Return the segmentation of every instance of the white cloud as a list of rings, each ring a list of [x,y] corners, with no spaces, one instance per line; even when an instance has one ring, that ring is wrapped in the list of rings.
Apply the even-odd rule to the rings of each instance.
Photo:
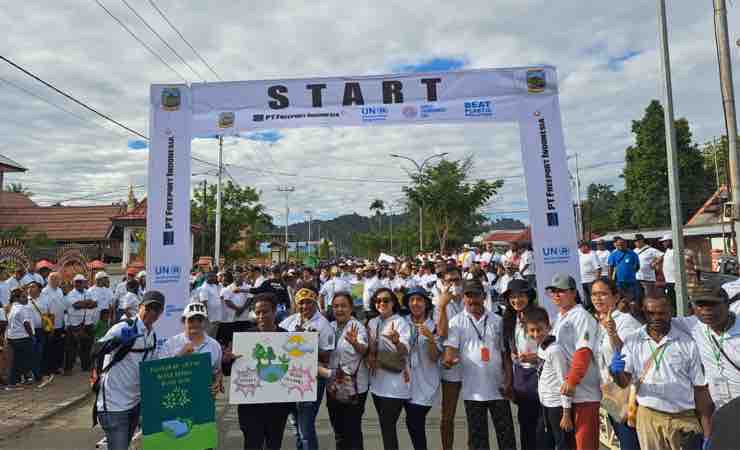
[[[444,2],[417,0],[364,3],[332,1],[307,3],[267,0],[225,3],[160,1],[156,2],[225,80],[283,78],[384,73],[401,64],[411,64],[437,57],[465,59],[472,68],[550,63],[559,68],[566,143],[570,152],[580,152],[582,166],[623,159],[625,147],[631,143],[631,121],[640,117],[651,98],[662,98],[655,8],[637,0],[609,3],[562,0],[555,3],[542,0]],[[401,197],[400,184],[330,181],[314,177],[405,180],[404,165],[388,157],[389,152],[421,157],[445,150],[451,158],[476,155],[475,177],[509,177],[492,210],[520,209],[525,205],[517,126],[510,125],[439,126],[289,130],[274,144],[244,140],[225,147],[225,161],[253,169],[297,173],[297,178],[230,167],[230,172],[239,182],[256,186],[272,211],[281,214],[285,203],[275,188],[280,184],[296,184],[291,201],[298,221],[309,208],[324,217],[355,211],[364,215],[373,197],[389,200]],[[178,81],[171,71],[153,58],[93,2],[59,0],[18,3],[0,11],[0,24],[6,37],[7,56],[44,78],[138,130],[147,133],[149,83]],[[40,200],[53,201],[92,194],[95,202],[123,199],[128,183],[146,184],[146,151],[130,151],[126,145],[132,137],[100,122],[95,116],[44,88],[8,66],[1,65],[0,75],[85,118],[86,123],[63,113],[0,82],[0,151],[32,169],[27,174],[7,177],[28,184]],[[723,133],[723,120],[716,67],[711,5],[698,6],[693,2],[674,2],[669,5],[676,116],[689,118],[697,143]],[[201,74],[211,74],[143,0],[129,0]],[[105,5],[162,54],[180,72],[197,81],[117,0],[104,0]],[[619,164],[582,171],[583,182],[619,183]],[[217,148],[214,140],[196,140],[193,145],[194,156],[216,162]],[[739,34],[740,12],[731,7],[728,21],[733,42]],[[634,51],[642,53],[624,62],[620,70],[609,70],[608,61]],[[210,168],[194,161],[193,171],[200,174]],[[740,87],[737,62],[738,52],[734,50],[736,87]]]

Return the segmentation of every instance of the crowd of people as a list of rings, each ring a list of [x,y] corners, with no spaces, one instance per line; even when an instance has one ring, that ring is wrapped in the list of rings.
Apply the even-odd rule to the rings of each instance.
[[[349,259],[328,261],[317,269],[291,264],[268,267],[241,267],[193,274],[190,300],[182,315],[183,333],[159,344],[152,327],[166,305],[162,293],[146,290],[145,274],[131,274],[112,290],[104,273],[97,273],[94,287],[87,288],[85,277],[77,277],[67,293],[59,287],[58,273],[37,281],[36,274],[19,271],[5,283],[10,294],[6,336],[17,357],[8,389],[17,389],[22,380],[49,384],[52,375],[70,371],[79,357],[82,370],[93,370],[97,395],[96,416],[106,434],[108,449],[126,449],[139,421],[138,363],[144,360],[200,352],[212,355],[214,396],[223,390],[223,380],[236,356],[230,348],[234,333],[307,331],[319,333],[317,401],[239,405],[238,415],[246,449],[280,449],[288,419],[296,426],[296,449],[319,449],[315,418],[325,398],[337,449],[364,449],[362,421],[368,396],[375,406],[384,449],[399,449],[397,424],[404,411],[405,425],[414,449],[428,449],[427,417],[432,408],[440,408],[440,439],[443,449],[455,448],[455,415],[462,396],[468,430],[468,449],[490,449],[489,414],[499,449],[599,449],[600,410],[606,410],[622,449],[667,450],[709,448],[714,411],[740,396],[740,325],[735,318],[740,306],[724,290],[692,300],[692,317],[675,317],[670,236],[663,237],[664,251],[648,246],[638,234],[634,251],[623,238],[615,239],[613,251],[606,250],[606,242],[579,244],[580,274],[558,274],[551,279],[537,280],[534,255],[529,245],[511,245],[504,253],[489,246],[482,251],[467,246],[456,252],[420,254],[413,258],[381,258],[381,263]],[[558,314],[550,314],[541,306],[546,300],[555,305]],[[663,289],[656,288],[656,269],[666,281]],[[516,405],[519,441],[518,445],[511,403]],[[536,284],[546,287],[547,299],[538,298]]]

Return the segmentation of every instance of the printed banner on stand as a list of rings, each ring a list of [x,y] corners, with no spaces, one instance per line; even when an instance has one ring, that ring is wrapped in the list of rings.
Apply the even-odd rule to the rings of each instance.
[[[153,85],[151,91],[150,141],[148,172],[146,260],[147,274],[147,289],[162,291],[166,300],[165,311],[155,325],[158,336],[163,339],[181,331],[181,314],[188,301],[190,271],[192,263],[190,217],[191,138],[190,125],[191,113],[189,88],[185,85]]]
[[[250,332],[234,334],[233,345],[234,354],[243,356],[233,362],[231,374],[229,401],[232,404],[257,403],[273,403],[315,401],[317,396],[316,380],[318,363],[318,333],[300,332]]]
[[[548,310],[551,320],[557,317],[558,310],[544,290],[556,273],[565,273],[573,276],[580,287],[580,268],[578,259],[574,212],[570,191],[570,181],[560,119],[560,114],[557,96],[538,97],[522,100],[521,115],[519,120],[523,163],[526,176],[527,199],[535,260],[539,304]]]
[[[202,353],[184,357],[170,358],[143,362],[140,366],[141,383],[143,448],[147,450],[200,450],[218,446],[218,433],[215,418],[215,403],[210,391],[212,380],[212,372],[210,354]]]

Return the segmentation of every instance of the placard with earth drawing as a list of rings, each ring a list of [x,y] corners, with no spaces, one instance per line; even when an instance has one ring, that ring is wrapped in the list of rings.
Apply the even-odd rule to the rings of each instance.
[[[234,404],[291,402],[316,401],[316,381],[318,357],[318,333],[304,332],[249,332],[233,334],[233,353],[242,356],[234,362],[231,373],[229,403]]]
[[[141,384],[142,438],[143,450],[202,450],[208,448],[214,448],[218,445],[217,428],[215,421],[215,403],[210,391],[212,381],[211,354],[193,354],[188,356],[148,361],[143,362],[140,366]]]

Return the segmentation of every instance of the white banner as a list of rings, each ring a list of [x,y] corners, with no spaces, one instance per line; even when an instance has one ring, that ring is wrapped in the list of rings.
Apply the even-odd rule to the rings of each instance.
[[[580,268],[578,259],[574,212],[570,192],[570,186],[566,152],[563,139],[558,96],[533,97],[522,100],[519,120],[523,162],[526,179],[527,197],[535,260],[536,275],[538,287],[538,300],[541,306],[547,309],[553,320],[557,315],[557,309],[545,292],[545,288],[556,273],[565,273],[573,276],[580,287]]]
[[[181,314],[188,301],[189,279],[192,262],[190,217],[191,140],[190,125],[190,89],[184,85],[153,85],[151,91],[150,140],[148,174],[146,262],[147,270],[147,289],[161,291],[166,297],[165,311],[156,324],[158,337],[164,338],[181,332],[182,326],[180,322]]]
[[[250,130],[305,127],[401,125],[424,123],[461,123],[487,121],[518,121],[521,98],[530,94],[551,95],[558,93],[554,67],[543,67],[415,74],[235,82],[223,83],[196,83],[192,85],[193,99],[193,136],[207,136],[217,134],[234,134]]]
[[[317,397],[318,333],[300,332],[249,332],[234,334],[233,345],[234,354],[243,356],[233,362],[230,381],[229,404],[263,403],[315,401]]]

